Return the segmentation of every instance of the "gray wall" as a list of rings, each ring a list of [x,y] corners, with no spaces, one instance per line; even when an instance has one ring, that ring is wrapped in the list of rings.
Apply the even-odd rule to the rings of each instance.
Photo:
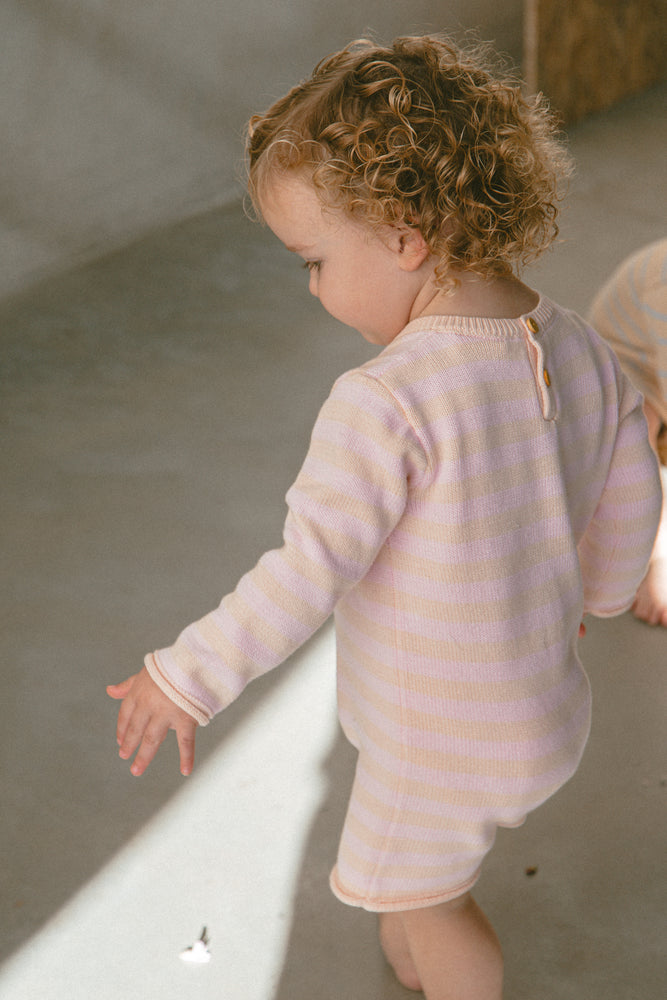
[[[262,108],[309,71],[318,59],[369,28],[384,41],[400,33],[473,28],[517,60],[520,52],[522,0],[452,0],[438,3],[426,0],[319,0],[94,0],[4,0],[0,9],[0,133],[3,151],[0,160],[0,295],[23,287],[41,276],[101,254],[161,225],[239,197],[243,124],[254,109]]]

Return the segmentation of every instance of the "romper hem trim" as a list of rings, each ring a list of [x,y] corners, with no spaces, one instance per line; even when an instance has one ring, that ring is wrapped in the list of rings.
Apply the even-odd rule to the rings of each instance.
[[[370,899],[348,893],[339,882],[336,867],[330,875],[330,887],[335,896],[342,902],[348,905],[362,908],[370,912],[399,912],[430,907],[454,900],[471,890],[479,879],[481,872],[481,866],[466,882],[452,889],[433,893],[402,898]]]

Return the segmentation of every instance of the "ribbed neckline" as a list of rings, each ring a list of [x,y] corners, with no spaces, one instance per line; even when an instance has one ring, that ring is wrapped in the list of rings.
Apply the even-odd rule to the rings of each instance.
[[[526,323],[529,317],[533,319],[540,330],[544,329],[551,321],[555,311],[555,307],[552,301],[540,294],[537,306],[528,312],[516,318],[494,318],[439,315],[428,315],[409,322],[391,344],[397,343],[412,333],[437,332],[454,333],[458,335],[497,339],[512,339],[525,335]]]

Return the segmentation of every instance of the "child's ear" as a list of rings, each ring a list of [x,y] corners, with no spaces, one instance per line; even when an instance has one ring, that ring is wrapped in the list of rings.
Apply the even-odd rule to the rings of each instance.
[[[417,271],[431,253],[420,231],[412,227],[401,227],[398,233],[398,261],[400,269],[409,272]]]

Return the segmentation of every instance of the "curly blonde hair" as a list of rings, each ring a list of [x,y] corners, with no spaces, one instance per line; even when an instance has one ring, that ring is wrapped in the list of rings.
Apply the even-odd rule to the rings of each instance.
[[[261,217],[261,196],[277,172],[305,169],[326,206],[341,208],[371,224],[417,226],[431,252],[439,259],[435,274],[443,288],[451,283],[450,270],[469,270],[485,276],[506,275],[538,256],[555,239],[560,182],[569,174],[570,162],[542,96],[527,98],[517,81],[495,70],[487,45],[463,48],[444,36],[399,37],[387,48],[361,38],[318,64],[310,77],[249,122],[247,140],[248,189],[256,211]]]

